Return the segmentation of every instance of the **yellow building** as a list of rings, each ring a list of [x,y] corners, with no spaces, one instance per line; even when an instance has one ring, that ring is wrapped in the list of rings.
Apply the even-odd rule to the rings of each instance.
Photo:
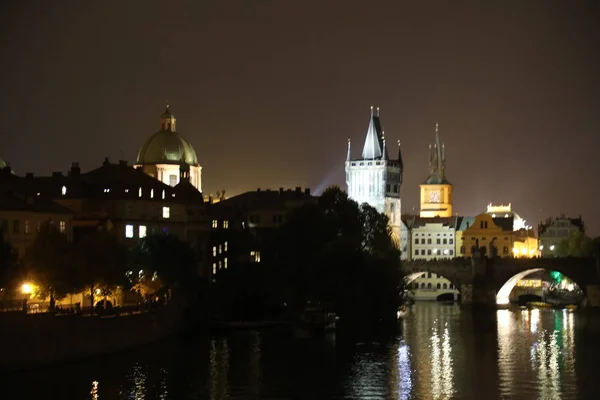
[[[527,258],[539,256],[538,242],[532,230],[523,228],[515,230],[514,227],[515,220],[514,216],[502,217],[494,217],[487,213],[483,213],[476,216],[472,225],[464,230],[462,239],[463,243],[460,251],[464,256],[469,257],[478,254],[482,256],[496,257],[525,257]]]
[[[451,217],[453,212],[452,204],[453,202],[452,184],[446,180],[445,173],[445,153],[444,144],[440,145],[438,129],[438,124],[436,124],[435,139],[435,143],[433,147],[429,146],[429,176],[425,182],[420,185],[420,217],[424,218],[443,217]]]

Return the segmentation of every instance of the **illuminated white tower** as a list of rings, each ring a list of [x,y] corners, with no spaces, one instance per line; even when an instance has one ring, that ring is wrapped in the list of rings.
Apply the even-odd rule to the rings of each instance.
[[[398,141],[398,159],[390,159],[387,152],[386,141],[379,117],[379,107],[374,114],[371,106],[371,116],[361,157],[357,158],[351,158],[351,145],[349,139],[345,167],[347,188],[349,197],[361,204],[366,202],[388,216],[395,240],[399,241],[401,224],[401,203],[400,192],[402,181],[403,165],[400,147],[400,141]]]

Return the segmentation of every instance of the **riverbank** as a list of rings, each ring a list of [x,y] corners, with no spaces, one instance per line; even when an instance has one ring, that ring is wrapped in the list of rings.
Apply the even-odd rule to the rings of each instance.
[[[15,312],[0,313],[0,372],[30,368],[47,365],[115,352],[138,346],[148,344],[180,331],[183,325],[181,312],[174,306],[166,306],[157,309],[125,316],[94,316],[72,315],[56,316],[50,313],[40,314],[26,314]]]

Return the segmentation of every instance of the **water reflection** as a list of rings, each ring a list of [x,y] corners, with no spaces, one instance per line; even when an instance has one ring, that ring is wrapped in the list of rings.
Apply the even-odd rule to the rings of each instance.
[[[453,375],[450,339],[450,335],[447,325],[443,330],[442,339],[438,334],[438,329],[432,327],[431,346],[431,366],[432,394],[435,399],[447,398],[451,398],[453,393]]]
[[[92,388],[90,393],[91,395],[91,399],[93,400],[97,400],[99,399],[98,388],[99,384],[97,381],[93,381],[92,384]]]
[[[574,315],[566,310],[535,310],[498,310],[498,360],[500,384],[500,394],[509,397],[522,396],[526,398],[551,399],[564,399],[570,396],[576,378],[574,371]]]
[[[229,366],[229,346],[226,338],[221,338],[219,339],[212,339],[210,343],[210,351],[209,355],[210,369],[210,399],[213,400],[221,399],[227,397],[229,390],[228,376]]]
[[[410,350],[407,344],[402,339],[398,345],[397,368],[397,386],[398,400],[406,400],[410,398],[412,390],[412,384],[410,356]]]

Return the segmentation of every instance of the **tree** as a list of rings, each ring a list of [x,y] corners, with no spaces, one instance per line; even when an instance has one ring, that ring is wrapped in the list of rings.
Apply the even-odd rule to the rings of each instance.
[[[33,243],[28,249],[24,258],[24,264],[27,278],[32,280],[38,289],[37,296],[40,298],[50,297],[50,309],[53,310],[56,298],[62,298],[76,287],[76,283],[73,279],[74,275],[72,247],[66,235],[60,232],[52,224],[45,224],[41,229],[34,239]]]
[[[17,266],[17,259],[15,251],[9,241],[5,239],[4,232],[0,231],[0,288],[8,289],[8,290],[12,289],[16,286],[19,272]]]
[[[578,230],[574,232],[567,238],[563,240],[557,245],[555,253],[557,257],[588,257],[593,255],[594,251],[594,243],[590,238],[581,231]]]
[[[159,233],[149,235],[141,239],[133,254],[135,268],[134,275],[139,279],[143,277],[156,277],[163,285],[163,289],[172,288],[176,286],[187,288],[193,287],[197,282],[198,276],[196,257],[193,249],[185,242],[173,235]]]
[[[103,230],[90,233],[83,237],[77,245],[75,261],[77,265],[76,279],[80,290],[86,289],[90,292],[90,303],[93,307],[95,303],[94,298],[97,290],[105,296],[111,293],[117,285],[122,285],[125,281],[125,277],[127,262],[127,250],[125,246],[119,243],[116,237],[109,232]]]
[[[378,321],[394,317],[399,304],[402,281],[400,273],[400,252],[392,237],[387,217],[366,204],[359,206],[337,187],[326,189],[317,204],[308,204],[292,212],[279,235],[278,274],[280,278],[276,285],[286,292],[290,303],[298,310],[302,309],[310,300],[331,305],[342,319],[359,321],[372,320]]]

